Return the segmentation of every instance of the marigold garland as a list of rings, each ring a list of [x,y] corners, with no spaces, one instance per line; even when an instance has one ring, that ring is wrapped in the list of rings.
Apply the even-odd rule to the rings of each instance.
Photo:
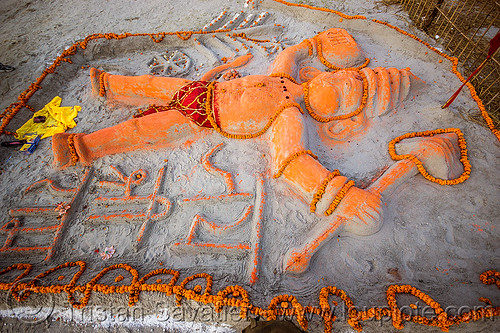
[[[463,182],[470,177],[471,166],[467,156],[467,148],[465,139],[460,129],[452,128],[448,128],[446,129],[439,129],[430,131],[407,133],[392,140],[389,144],[389,153],[392,159],[397,161],[407,159],[414,162],[422,176],[431,181],[443,185],[455,185]],[[455,133],[458,137],[458,143],[460,150],[461,158],[460,156],[460,161],[463,165],[464,171],[458,178],[450,180],[435,178],[428,173],[420,160],[415,156],[410,154],[400,155],[396,153],[395,145],[402,140],[407,138],[431,136],[443,133]]]
[[[292,155],[285,160],[282,165],[273,177],[274,178],[279,178],[283,173],[289,164],[298,157],[306,154],[317,160],[319,158],[310,150],[305,150],[296,153]]]
[[[254,39],[247,37],[245,33],[233,33],[232,37],[239,37],[246,40],[255,42],[259,43],[268,43],[272,41],[270,40],[264,40]]]
[[[375,318],[380,321],[383,317],[392,318],[392,325],[399,329],[403,328],[403,321],[410,321],[418,324],[438,327],[445,331],[454,325],[500,316],[500,307],[488,306],[478,310],[472,310],[456,316],[448,315],[440,305],[425,293],[410,285],[392,285],[387,288],[387,306],[359,311],[346,292],[333,286],[322,287],[319,294],[319,306],[302,306],[295,296],[286,294],[275,296],[270,302],[267,308],[258,307],[251,302],[248,292],[239,285],[228,286],[213,296],[212,291],[213,277],[205,273],[195,274],[184,279],[180,285],[176,285],[180,272],[170,269],[155,269],[139,279],[138,271],[126,264],[116,264],[104,268],[86,284],[76,284],[83,274],[86,268],[85,262],[77,261],[65,263],[41,273],[28,282],[21,282],[31,271],[33,266],[29,264],[14,264],[0,271],[0,275],[16,270],[22,272],[11,282],[0,282],[0,290],[11,292],[14,298],[20,302],[26,300],[32,293],[53,294],[67,293],[69,302],[74,308],[81,309],[88,305],[92,292],[100,292],[106,294],[129,294],[129,306],[134,306],[139,300],[142,291],[160,292],[168,296],[175,295],[179,306],[183,298],[201,303],[213,305],[216,312],[220,312],[226,306],[240,308],[240,315],[243,319],[250,313],[272,320],[284,315],[294,316],[301,327],[306,330],[308,326],[307,312],[321,317],[326,332],[331,332],[336,318],[331,309],[329,295],[341,298],[348,310],[348,325],[359,331],[363,330],[360,322]],[[396,299],[397,294],[412,294],[434,310],[435,316],[431,318],[402,313]],[[79,268],[68,284],[59,284],[39,285],[47,276],[60,270],[73,267]],[[107,273],[119,269],[128,271],[132,278],[129,285],[107,285],[98,283]],[[499,289],[500,272],[493,270],[482,273],[480,279],[485,285],[496,284]],[[160,279],[156,279],[156,283],[150,284],[146,282],[159,275],[171,275],[172,277],[167,284],[162,284]],[[186,288],[187,284],[201,278],[206,281],[205,291],[199,283],[191,289]],[[84,293],[83,297],[77,302],[74,296],[75,292]],[[337,302],[331,301],[337,307]]]
[[[105,96],[105,92],[104,77],[107,74],[104,72],[100,74],[99,79],[99,95],[100,97],[104,97]]]
[[[343,18],[348,19],[366,19],[366,17],[361,15],[356,15],[352,16],[345,14],[341,12],[326,8],[313,6],[304,4],[298,4],[289,2],[282,0],[273,0],[273,1],[289,6],[299,7],[306,8],[314,10],[322,11],[336,14]]]
[[[77,135],[75,134],[70,134],[67,139],[67,140],[69,151],[71,155],[72,165],[77,165],[75,164],[79,161],[79,157],[76,151],[74,140],[74,137]]]
[[[481,274],[480,277],[481,282],[487,285],[496,284],[497,287],[500,288],[500,272],[494,270],[490,270]]]
[[[326,216],[330,216],[340,203],[343,198],[348,190],[353,186],[355,185],[355,181],[350,180],[345,184],[343,186],[337,194],[335,198],[332,202],[327,210],[324,214]]]
[[[280,72],[278,73],[273,73],[268,75],[271,77],[280,77],[288,79],[290,81],[295,84],[299,84],[296,80],[295,78],[294,78],[290,75],[286,73],[282,73]]]
[[[361,102],[358,108],[352,112],[347,114],[337,116],[333,116],[325,118],[320,116],[313,111],[309,99],[309,81],[302,84],[303,88],[304,98],[304,103],[308,112],[312,118],[319,122],[325,123],[336,120],[344,120],[355,116],[359,114],[363,110],[366,105],[368,97],[368,81],[365,74],[362,71],[358,70],[359,75],[362,77],[363,83],[363,93]]]
[[[308,47],[308,56],[311,56],[309,57],[313,56],[313,46],[310,40],[308,39],[305,40],[305,41]]]
[[[320,201],[326,190],[326,188],[331,180],[337,176],[340,176],[340,172],[337,169],[330,173],[329,173],[327,177],[325,178],[315,194],[314,195],[313,199],[311,202],[310,206],[310,210],[311,212],[315,212],[317,203]]]

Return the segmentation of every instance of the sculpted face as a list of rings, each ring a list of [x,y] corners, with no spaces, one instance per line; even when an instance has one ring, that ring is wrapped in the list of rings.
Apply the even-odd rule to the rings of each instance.
[[[340,71],[333,73],[322,73],[309,82],[309,103],[314,112],[320,116],[326,118],[350,113],[356,110],[361,104],[363,93],[363,81],[361,76],[355,71]],[[331,121],[322,125],[324,135],[328,138],[337,141],[343,141],[349,137],[364,129],[368,123],[366,116],[363,111],[356,116],[343,120]]]
[[[349,113],[357,109],[361,102],[363,91],[363,81],[361,76],[355,71],[339,71],[334,73],[326,72],[315,77],[309,84],[309,101],[311,106],[316,113],[323,117],[330,117],[336,115],[340,115]]]

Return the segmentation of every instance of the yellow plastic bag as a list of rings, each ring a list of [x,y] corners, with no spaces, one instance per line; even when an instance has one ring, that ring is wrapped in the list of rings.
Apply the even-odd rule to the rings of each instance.
[[[72,128],[76,126],[74,119],[82,108],[80,106],[68,107],[60,107],[62,100],[59,96],[57,96],[41,110],[34,113],[33,118],[28,121],[16,131],[16,138],[20,140],[24,140],[27,133],[35,133],[41,136],[41,139],[52,136],[57,133],[65,132],[67,128]],[[47,118],[44,123],[35,123],[32,119],[38,116],[43,116]]]

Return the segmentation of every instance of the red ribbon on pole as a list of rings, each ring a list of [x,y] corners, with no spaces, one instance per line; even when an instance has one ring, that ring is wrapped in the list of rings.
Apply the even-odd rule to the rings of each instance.
[[[469,80],[481,70],[489,59],[492,57],[500,46],[500,30],[490,41],[490,46],[489,51],[487,57],[479,66],[467,79],[460,87],[441,108],[447,108],[455,99],[459,94],[461,90]]]

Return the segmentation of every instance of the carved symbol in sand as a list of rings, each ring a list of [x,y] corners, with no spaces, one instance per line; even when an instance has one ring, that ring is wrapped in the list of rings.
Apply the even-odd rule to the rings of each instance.
[[[46,207],[24,207],[10,210],[9,214],[12,219],[0,228],[0,232],[8,235],[4,244],[0,249],[0,252],[23,252],[46,251],[47,254],[44,260],[49,260],[54,254],[59,240],[64,229],[71,221],[93,175],[93,169],[89,169],[85,173],[79,186],[68,189],[61,188],[55,185],[53,180],[48,179],[44,179],[34,183],[25,190],[25,194],[47,184],[49,191],[59,196],[68,197],[65,201],[65,206],[70,208],[64,210],[61,215],[56,211],[57,205]],[[52,241],[48,244],[33,244],[32,242],[35,234],[44,234],[53,232]],[[44,221],[36,222],[36,227],[22,227],[25,219],[29,217],[34,218],[39,217],[43,217]],[[29,245],[16,244],[16,241],[21,242],[21,238],[26,239]],[[49,222],[54,224],[47,225]]]
[[[191,58],[184,53],[178,50],[174,50],[170,51],[167,50],[159,60],[156,56],[147,64],[150,69],[151,74],[161,74],[168,76],[181,76],[185,74],[189,71],[191,64]]]
[[[142,241],[151,223],[165,217],[170,213],[171,203],[166,197],[159,195],[161,185],[164,177],[165,167],[160,169],[154,186],[153,192],[147,196],[142,196],[132,195],[132,186],[138,186],[145,180],[147,175],[145,171],[141,169],[132,172],[129,176],[125,176],[115,167],[111,165],[111,168],[121,181],[100,181],[99,186],[107,188],[112,187],[122,187],[125,195],[118,197],[97,197],[95,200],[104,204],[108,207],[111,205],[115,206],[120,205],[127,205],[136,202],[142,203],[144,202],[148,204],[147,210],[142,212],[129,213],[126,208],[119,213],[115,214],[92,215],[88,217],[88,221],[97,221],[101,220],[105,221],[136,220],[143,221],[136,240],[139,244]]]
[[[262,216],[265,197],[263,176],[259,174],[256,175],[256,185],[255,194],[240,192],[236,192],[232,174],[216,167],[210,162],[211,155],[222,146],[222,143],[216,146],[202,157],[201,162],[206,171],[216,176],[222,177],[226,185],[226,193],[218,196],[202,196],[191,198],[183,199],[183,204],[208,202],[213,205],[220,203],[224,204],[242,200],[248,204],[239,218],[235,221],[227,223],[221,222],[214,222],[207,219],[200,214],[196,214],[192,220],[188,235],[185,241],[175,243],[172,248],[181,252],[193,250],[203,252],[221,251],[238,254],[242,252],[249,254],[247,273],[250,283],[255,283],[258,278],[259,252],[261,233]],[[236,234],[250,234],[248,241],[237,243],[225,243],[221,240],[221,236],[226,238],[230,235]],[[253,205],[248,200],[253,198]]]
[[[328,39],[332,44],[332,45],[336,45],[349,44],[350,42],[349,40],[341,31],[337,30],[335,31],[329,31],[326,35],[326,36]]]

